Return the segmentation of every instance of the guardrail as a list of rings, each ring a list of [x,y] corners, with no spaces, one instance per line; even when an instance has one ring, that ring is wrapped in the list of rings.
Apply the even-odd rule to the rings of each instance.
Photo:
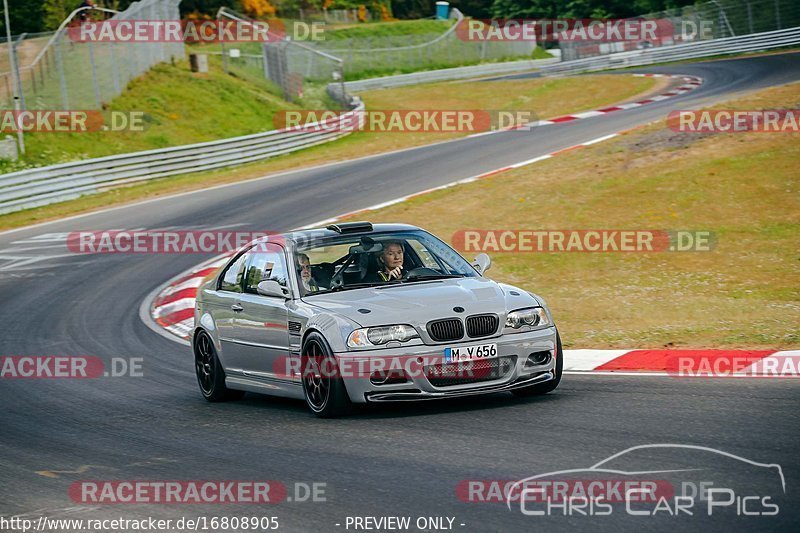
[[[357,91],[404,86],[413,84],[464,79],[529,71],[559,62],[557,58],[550,59],[527,60],[493,63],[443,69],[404,74],[346,82],[345,86],[348,91]]]
[[[76,198],[82,195],[96,193],[109,187],[170,176],[226,167],[273,157],[332,140],[348,134],[357,128],[356,121],[362,122],[364,106],[360,99],[354,98],[352,110],[334,118],[297,128],[290,128],[202,143],[105,157],[20,171],[0,176],[0,214],[31,208]]]
[[[316,128],[278,130],[211,142],[112,156],[21,171],[0,176],[0,214],[62,201],[97,192],[112,186],[175,175],[226,167],[273,157],[337,138],[349,133],[348,125],[363,118],[364,104],[355,97],[350,112],[334,120],[316,124]],[[800,44],[800,27],[783,30],[607,55],[540,66],[540,71],[546,76],[638,66],[668,61],[691,59],[736,53],[767,50]],[[453,71],[470,72],[465,78],[530,70],[534,60],[501,64],[493,64],[425,72],[346,83],[348,90],[363,90],[367,88],[397,86],[395,78],[416,83],[454,79],[440,77],[452,75]],[[338,89],[335,83],[329,90]]]
[[[680,61],[722,55],[770,50],[783,47],[800,45],[800,27],[740,36],[632,51],[562,62],[558,64],[542,67],[541,72],[546,75],[565,74],[623,68],[675,61]]]

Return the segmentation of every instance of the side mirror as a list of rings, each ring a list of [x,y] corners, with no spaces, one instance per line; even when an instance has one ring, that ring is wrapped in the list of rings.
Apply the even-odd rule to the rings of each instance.
[[[476,257],[471,264],[482,276],[491,266],[491,260],[490,256],[485,253],[480,253]]]
[[[272,297],[289,298],[289,293],[288,289],[282,286],[276,280],[266,280],[260,282],[257,286],[257,293],[263,296]]]

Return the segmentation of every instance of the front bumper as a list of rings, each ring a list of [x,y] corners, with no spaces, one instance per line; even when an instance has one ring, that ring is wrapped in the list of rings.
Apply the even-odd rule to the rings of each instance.
[[[347,352],[335,354],[341,368],[353,368],[360,362],[383,357],[391,361],[400,360],[407,361],[422,357],[426,364],[444,364],[444,348],[449,347],[462,347],[493,343],[497,345],[497,358],[507,363],[497,370],[497,375],[488,374],[480,379],[470,380],[454,380],[454,384],[443,384],[443,380],[432,380],[426,372],[405,373],[406,382],[378,384],[372,382],[368,373],[353,374],[343,371],[345,386],[351,401],[355,403],[421,400],[457,397],[506,391],[549,381],[555,379],[556,351],[556,331],[555,326],[530,332],[516,333],[449,344],[413,346],[363,352]],[[531,364],[528,359],[530,354],[549,352],[551,357],[543,364]]]

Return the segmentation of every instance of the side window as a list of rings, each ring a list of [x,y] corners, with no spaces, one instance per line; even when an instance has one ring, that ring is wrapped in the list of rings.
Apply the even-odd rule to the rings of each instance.
[[[257,294],[257,286],[261,281],[270,280],[276,281],[284,287],[288,287],[288,282],[287,269],[283,249],[276,245],[267,244],[257,246],[255,250],[248,253],[246,272],[245,292]]]
[[[245,263],[246,254],[242,254],[238,259],[228,266],[221,279],[219,289],[220,290],[242,293],[242,285],[243,267]]]

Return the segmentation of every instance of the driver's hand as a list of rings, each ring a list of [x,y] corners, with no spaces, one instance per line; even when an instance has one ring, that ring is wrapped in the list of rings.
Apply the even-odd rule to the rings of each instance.
[[[402,276],[402,267],[399,266],[389,271],[388,275],[388,279],[390,280],[394,278],[398,279],[399,280]]]

